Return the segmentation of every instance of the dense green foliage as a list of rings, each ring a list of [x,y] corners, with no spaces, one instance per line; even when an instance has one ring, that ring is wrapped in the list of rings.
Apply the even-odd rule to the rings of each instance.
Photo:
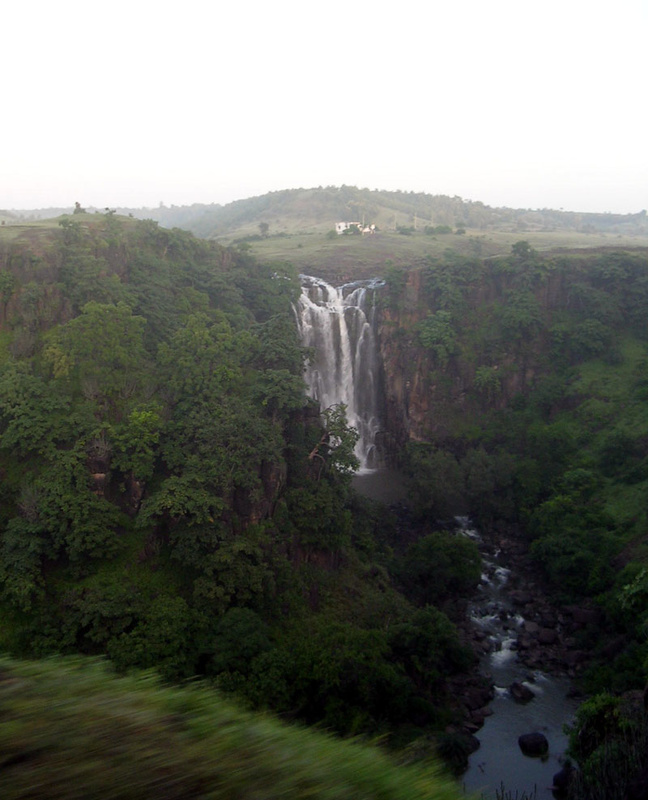
[[[387,735],[400,744],[441,731],[452,721],[445,679],[472,664],[451,619],[479,579],[479,557],[474,544],[443,529],[439,522],[467,512],[485,529],[503,527],[523,537],[559,602],[598,604],[606,630],[583,629],[581,646],[603,656],[587,677],[588,689],[620,692],[643,684],[648,656],[648,554],[645,543],[648,508],[648,259],[643,253],[610,251],[542,256],[520,241],[506,258],[480,260],[449,253],[410,273],[389,267],[380,306],[391,365],[419,405],[416,434],[400,454],[408,478],[412,529],[402,542],[396,518],[357,499],[350,488],[355,438],[341,405],[321,414],[304,399],[303,362],[291,308],[299,286],[288,264],[260,265],[245,254],[156,224],[81,212],[0,242],[0,647],[23,657],[78,653],[108,656],[119,671],[154,667],[168,682],[202,676],[244,703],[346,734]],[[621,641],[612,658],[604,652],[610,636]]]
[[[56,653],[106,654],[120,671],[155,668],[169,682],[203,676],[251,708],[264,708],[345,734],[398,734],[402,742],[444,727],[452,717],[444,680],[472,663],[450,619],[437,607],[466,587],[449,573],[445,589],[428,598],[404,596],[392,575],[395,527],[389,515],[378,515],[352,497],[349,480],[358,463],[352,451],[358,434],[347,426],[344,406],[329,408],[321,415],[304,399],[303,362],[292,309],[300,285],[287,264],[261,265],[241,252],[112,214],[91,215],[80,212],[49,227],[0,243],[0,288],[4,304],[0,348],[0,468],[3,480],[0,513],[0,647],[19,655],[43,657]]]
[[[463,509],[485,527],[503,523],[522,529],[537,563],[563,602],[596,601],[605,611],[609,629],[625,635],[627,643],[616,664],[602,664],[591,686],[618,690],[639,685],[645,675],[647,606],[645,533],[648,522],[648,396],[645,389],[648,364],[648,259],[644,253],[610,251],[542,257],[525,242],[517,243],[509,257],[485,261],[461,258],[450,252],[441,260],[431,260],[419,273],[420,292],[412,296],[402,273],[387,274],[386,310],[403,365],[432,397],[425,443],[409,444],[404,462],[411,479],[411,501],[419,519],[444,518]]]
[[[624,800],[629,797],[639,797],[645,794],[645,771],[648,767],[648,717],[640,697],[630,696],[619,697],[604,693],[595,696],[584,702],[578,710],[575,722],[569,731],[570,741],[568,753],[578,765],[569,793],[570,800]],[[638,786],[632,786],[637,780]]]
[[[200,687],[177,689],[164,688],[150,675],[117,679],[96,663],[76,658],[31,664],[4,660],[0,664],[0,766],[2,794],[6,800],[71,800],[79,797],[127,800],[154,797],[166,800],[196,799],[235,800],[286,798],[317,800],[377,800],[454,800],[460,791],[434,768],[397,767],[378,750],[352,743],[342,743],[324,734],[291,728],[269,719],[237,711],[212,692]]]
[[[383,310],[397,354],[395,362],[413,382],[431,410],[416,433],[419,442],[409,444],[403,455],[414,513],[421,524],[461,511],[470,514],[483,529],[504,530],[525,540],[557,603],[598,606],[597,624],[584,625],[576,644],[595,658],[583,678],[584,689],[600,693],[582,706],[571,734],[571,754],[578,768],[570,797],[626,798],[629,782],[646,768],[646,712],[641,702],[624,692],[643,689],[648,671],[648,551],[645,544],[648,519],[648,257],[645,252],[600,251],[542,256],[521,240],[508,257],[483,261],[462,258],[449,251],[443,259],[431,260],[414,276],[392,269],[388,274]],[[409,591],[433,591],[437,584],[423,579],[429,537],[420,540],[410,551]]]

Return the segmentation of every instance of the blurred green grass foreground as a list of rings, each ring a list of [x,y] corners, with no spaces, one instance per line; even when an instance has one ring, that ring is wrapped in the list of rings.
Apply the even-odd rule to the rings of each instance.
[[[345,799],[457,800],[460,791],[453,782],[433,770],[395,765],[386,755],[371,746],[337,740],[327,734],[291,727],[271,718],[236,710],[212,691],[199,685],[177,688],[164,686],[151,673],[116,678],[102,662],[77,657],[28,662],[0,658],[0,796],[3,800],[55,798],[74,799],[117,798],[176,800],[183,798],[216,798],[224,800],[270,800],[274,798]]]

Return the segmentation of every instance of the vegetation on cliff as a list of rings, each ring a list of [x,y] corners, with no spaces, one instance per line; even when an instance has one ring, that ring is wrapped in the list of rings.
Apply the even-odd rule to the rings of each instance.
[[[526,542],[558,605],[596,608],[574,643],[592,662],[581,678],[585,690],[620,695],[644,687],[648,670],[648,552],[646,545],[648,510],[648,253],[612,250],[542,256],[522,240],[513,247],[510,257],[484,260],[462,258],[451,252],[415,271],[390,270],[383,305],[383,347],[391,428],[407,443],[402,463],[410,478],[410,498],[422,526],[462,509],[487,530],[503,531]],[[625,796],[627,781],[645,768],[645,712],[641,703],[627,703],[604,694],[584,706],[573,735],[572,752],[582,769],[573,797]],[[597,739],[586,746],[582,744],[594,729]],[[602,707],[615,710],[609,714],[597,713]],[[615,786],[615,795],[599,788]]]
[[[353,432],[346,425],[343,409],[332,409],[324,418],[304,399],[303,360],[291,306],[300,287],[289,265],[262,265],[240,252],[144,221],[80,212],[40,226],[3,230],[0,239],[0,459],[2,502],[0,509],[0,647],[20,656],[43,657],[58,653],[108,656],[119,671],[154,667],[169,682],[201,676],[252,708],[264,708],[345,734],[391,734],[400,745],[453,720],[444,680],[472,663],[452,623],[441,609],[402,594],[390,572],[395,524],[388,514],[377,515],[350,492]],[[455,591],[451,585],[432,602],[446,602]]]
[[[594,599],[607,609],[611,621],[638,636],[642,628],[629,620],[628,607],[643,620],[648,609],[643,606],[648,487],[648,407],[645,388],[648,359],[648,257],[645,253],[612,251],[542,257],[521,241],[508,258],[484,261],[457,258],[451,254],[416,273],[388,275],[383,328],[387,372],[402,376],[388,388],[393,427],[426,444],[408,444],[407,465],[413,480],[413,498],[418,515],[442,517],[454,508],[463,508],[486,526],[504,522],[522,525],[538,563],[564,602]],[[648,650],[639,641],[638,670]],[[615,670],[615,681],[622,681],[625,670]]]

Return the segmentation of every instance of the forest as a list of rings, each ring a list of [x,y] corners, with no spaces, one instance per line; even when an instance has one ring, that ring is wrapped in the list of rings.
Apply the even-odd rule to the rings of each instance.
[[[646,775],[646,717],[642,698],[648,664],[648,616],[646,531],[648,504],[648,407],[647,403],[648,261],[646,250],[622,251],[609,249],[542,255],[521,240],[506,258],[482,260],[462,258],[451,252],[412,272],[394,268],[387,273],[382,333],[391,429],[405,442],[403,467],[410,476],[409,498],[414,519],[442,519],[462,508],[486,531],[527,550],[537,576],[566,615],[579,608],[591,616],[570,642],[580,660],[576,680],[585,697],[571,733],[570,755],[580,768],[570,798],[645,797]]]
[[[580,730],[595,731],[586,747],[575,735],[574,758],[593,774],[603,760],[599,746],[615,739],[623,694],[644,688],[648,650],[648,554],[645,541],[648,492],[648,256],[645,251],[602,250],[541,255],[522,240],[505,257],[483,260],[448,253],[409,270],[388,266],[379,307],[390,445],[385,456],[408,476],[408,507],[398,513],[360,498],[352,489],[354,435],[340,406],[324,413],[304,396],[304,360],[292,309],[301,287],[292,264],[256,261],[243,246],[231,248],[108,211],[103,214],[78,213],[0,236],[0,649],[14,658],[103,657],[118,674],[151,669],[169,686],[200,680],[248,711],[269,711],[284,720],[375,741],[402,761],[440,756],[456,766],[469,750],[451,683],[474,673],[476,657],[460,633],[465,604],[480,580],[480,559],[475,544],[452,534],[447,521],[458,513],[470,515],[484,531],[505,530],[523,542],[557,603],[596,606],[605,623],[582,630],[582,646],[594,655],[580,681],[593,700],[583,706]],[[614,660],[604,654],[609,642],[617,641]]]

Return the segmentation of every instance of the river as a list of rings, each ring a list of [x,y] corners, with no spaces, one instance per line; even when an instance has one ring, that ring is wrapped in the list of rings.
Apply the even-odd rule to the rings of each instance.
[[[469,612],[472,623],[480,628],[491,643],[492,651],[481,658],[480,670],[491,679],[496,691],[490,706],[492,714],[486,718],[484,726],[476,734],[482,746],[471,756],[468,769],[461,779],[466,792],[483,792],[484,798],[493,798],[502,784],[514,796],[526,791],[531,797],[534,789],[539,800],[554,797],[551,789],[553,775],[561,769],[561,759],[567,746],[567,738],[562,727],[573,719],[577,703],[568,696],[570,685],[567,678],[552,676],[538,670],[531,671],[518,660],[514,644],[525,620],[516,610],[508,597],[507,587],[511,571],[501,561],[501,553],[489,549],[476,531],[471,530],[466,520],[460,520],[463,533],[476,540],[482,552],[483,570],[478,596],[470,605]],[[518,744],[518,736],[537,731],[545,735],[549,743],[549,752],[546,758],[533,758],[523,755]],[[521,683],[532,691],[535,697],[525,704],[514,701],[509,688],[514,681]]]
[[[538,800],[547,800],[554,797],[551,789],[553,776],[561,769],[568,738],[562,728],[573,719],[578,703],[569,697],[570,683],[568,679],[525,667],[518,659],[515,644],[525,621],[508,597],[508,588],[511,572],[502,559],[501,553],[491,548],[465,518],[458,518],[458,532],[475,540],[482,555],[482,575],[476,598],[469,605],[468,613],[472,624],[482,631],[492,650],[481,658],[479,669],[494,684],[495,694],[489,708],[492,712],[476,735],[481,747],[470,756],[469,766],[461,779],[465,791],[492,800],[503,785],[512,798],[521,797],[524,792]],[[363,470],[354,476],[353,485],[356,491],[376,501],[391,504],[405,499],[405,485],[402,476],[395,470]],[[518,744],[518,736],[534,732],[543,733],[549,742],[549,752],[546,758],[533,758],[523,755]],[[534,693],[534,698],[526,703],[515,702],[508,688],[515,682],[521,683]]]

